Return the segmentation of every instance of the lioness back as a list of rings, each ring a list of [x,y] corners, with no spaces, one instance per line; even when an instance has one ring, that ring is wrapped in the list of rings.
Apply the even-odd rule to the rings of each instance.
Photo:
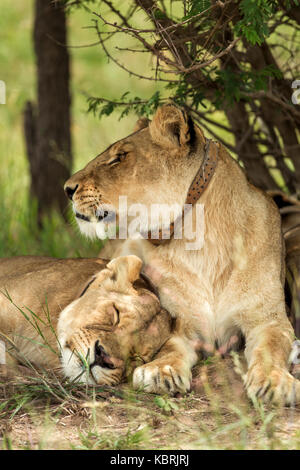
[[[25,341],[28,350],[28,341],[22,339],[31,329],[30,322],[23,321],[25,316],[31,317],[33,315],[41,320],[36,320],[40,328],[49,336],[50,345],[56,350],[56,337],[48,333],[49,327],[55,330],[60,312],[78,296],[89,278],[105,267],[106,263],[100,259],[57,259],[45,257],[21,256],[20,257],[0,259],[0,330],[10,337],[18,348],[25,351]],[[47,358],[57,365],[58,361],[57,357],[48,350]],[[36,336],[37,341],[41,340],[37,331]],[[48,316],[50,316],[51,326],[49,324]]]

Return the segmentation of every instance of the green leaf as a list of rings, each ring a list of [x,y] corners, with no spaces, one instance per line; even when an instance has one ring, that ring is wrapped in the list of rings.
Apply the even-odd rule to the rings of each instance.
[[[160,396],[156,396],[154,399],[154,403],[159,407],[163,409],[164,409],[165,405],[165,399]]]
[[[153,14],[154,18],[158,20],[163,19],[167,18],[166,17],[166,14],[158,8],[154,10]]]
[[[239,8],[243,18],[235,25],[235,34],[244,36],[250,44],[262,44],[269,33],[268,21],[272,16],[275,11],[279,8],[276,2],[269,0],[240,0]]]
[[[211,0],[190,0],[189,2],[187,15],[183,18],[184,20],[189,19],[196,15],[200,14],[209,9],[212,3]]]

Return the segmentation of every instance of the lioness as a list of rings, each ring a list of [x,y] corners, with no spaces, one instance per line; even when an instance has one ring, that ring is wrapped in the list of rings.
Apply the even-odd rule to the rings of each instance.
[[[65,191],[72,202],[80,228],[87,235],[96,236],[109,221],[105,216],[114,206],[118,222],[119,196],[126,196],[128,207],[135,203],[143,204],[151,215],[151,205],[162,203],[179,207],[172,221],[174,225],[187,201],[193,203],[188,215],[195,222],[198,204],[204,204],[205,229],[203,246],[196,250],[186,250],[188,238],[184,230],[182,239],[158,240],[127,240],[123,246],[123,254],[134,253],[142,258],[145,271],[158,288],[162,305],[175,317],[179,319],[176,334],[165,343],[157,359],[136,369],[133,377],[136,388],[142,385],[152,392],[175,392],[178,383],[189,383],[191,367],[196,363],[198,351],[212,353],[217,346],[222,353],[239,343],[241,338],[245,340],[245,353],[249,368],[243,379],[249,396],[288,404],[300,401],[300,384],[288,371],[287,365],[294,334],[286,315],[283,285],[285,274],[282,236],[279,212],[271,198],[248,182],[243,171],[221,144],[208,141],[184,110],[170,104],[158,109],[151,123],[112,145],[66,182]],[[155,226],[149,216],[141,230],[144,237],[150,230],[159,229],[159,239],[166,226],[156,220]]]
[[[149,288],[149,284],[140,278],[141,260],[135,256],[122,257],[115,259],[108,263],[99,259],[57,259],[27,256],[0,260],[0,340],[8,340],[8,346],[12,341],[19,352],[18,358],[48,369],[60,367],[60,361],[66,376],[91,384],[99,384],[114,385],[120,382],[131,369],[136,361],[143,363],[151,360],[171,334],[171,318],[161,306],[157,297]]]

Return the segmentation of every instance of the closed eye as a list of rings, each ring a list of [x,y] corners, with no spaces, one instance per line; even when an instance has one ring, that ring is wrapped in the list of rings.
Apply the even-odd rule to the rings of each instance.
[[[116,314],[116,319],[115,326],[119,324],[120,320],[120,312],[118,308],[114,305],[114,307]]]
[[[122,162],[125,158],[128,152],[121,152],[115,155],[112,159],[107,162],[107,165],[112,166],[113,166]]]

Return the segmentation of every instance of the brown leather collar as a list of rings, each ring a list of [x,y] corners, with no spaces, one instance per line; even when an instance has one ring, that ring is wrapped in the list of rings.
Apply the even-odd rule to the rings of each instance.
[[[218,161],[219,144],[211,139],[206,139],[204,153],[204,157],[201,165],[190,186],[186,199],[185,204],[189,204],[194,205],[199,199],[209,184],[214,174]],[[160,229],[158,232],[158,238],[152,238],[150,230],[144,237],[148,239],[153,245],[161,245],[167,243],[173,237],[175,222],[170,223],[170,231]]]

